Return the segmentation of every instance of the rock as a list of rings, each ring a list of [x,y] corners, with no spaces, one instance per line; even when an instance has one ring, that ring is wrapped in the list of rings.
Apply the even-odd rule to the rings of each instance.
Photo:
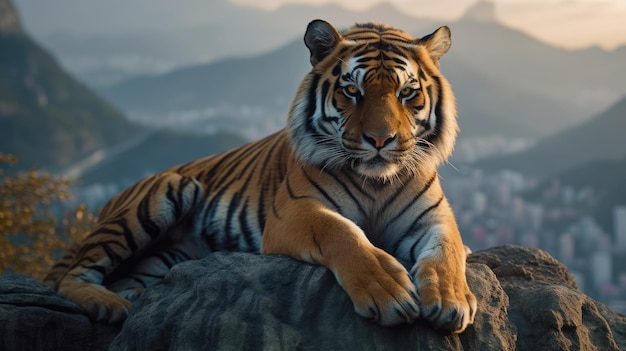
[[[558,350],[618,350],[626,348],[626,317],[616,313],[577,290],[575,280],[566,267],[542,250],[530,249],[511,245],[507,245],[479,252],[468,257],[468,263],[483,263],[493,270],[509,298],[510,303],[508,309],[511,320],[517,327],[517,350],[537,350],[541,349]]]
[[[355,350],[410,349],[408,345],[440,350],[462,350],[466,344],[477,350],[514,350],[515,327],[508,321],[507,310],[508,300],[493,273],[484,265],[474,264],[467,275],[478,297],[480,313],[476,324],[461,337],[437,333],[424,321],[410,325],[393,328],[380,327],[356,315],[349,298],[337,283],[333,274],[325,268],[296,261],[287,257],[254,255],[241,253],[216,253],[202,260],[182,263],[173,268],[162,285],[146,293],[136,304],[134,311],[113,343],[111,350],[169,350],[204,349],[219,350],[236,349],[271,350],[283,348],[287,350]]]
[[[85,350],[90,348],[94,342],[106,337],[106,333],[100,333],[95,337],[93,333],[94,328],[83,310],[73,303],[57,295],[54,291],[31,278],[18,275],[1,275],[0,280],[0,350],[20,351],[25,350]],[[118,330],[113,330],[109,334],[108,343]],[[111,330],[110,326],[102,327]]]
[[[543,251],[515,246],[502,246],[469,255],[467,273],[468,281],[479,302],[475,323],[459,336],[434,331],[426,321],[420,320],[413,324],[390,328],[380,327],[357,316],[348,297],[326,268],[307,264],[285,257],[226,252],[216,253],[202,260],[185,262],[174,267],[162,284],[146,291],[134,305],[131,314],[115,338],[111,340],[119,329],[115,326],[92,325],[79,308],[30,278],[14,275],[0,276],[0,350],[44,350],[105,349],[110,345],[110,350],[185,350],[190,349],[235,350],[244,349],[259,350],[290,349],[313,350],[409,350],[413,349],[446,350],[613,350],[626,349],[626,317],[616,313],[578,291],[573,278],[564,266]]]

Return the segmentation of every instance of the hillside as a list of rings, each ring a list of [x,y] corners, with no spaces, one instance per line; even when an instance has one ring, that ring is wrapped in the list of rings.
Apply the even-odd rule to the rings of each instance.
[[[109,147],[135,134],[140,129],[86,87],[72,78],[57,64],[56,60],[23,32],[3,28],[0,32],[0,152],[15,154],[20,160],[16,169],[22,169],[38,166],[52,169],[65,166],[101,148]],[[1,1],[2,18],[17,18],[8,1]]]
[[[590,120],[545,139],[529,149],[517,154],[485,160],[478,163],[477,167],[487,170],[509,169],[542,179],[559,174],[595,161],[620,159],[626,156],[626,139],[623,134],[626,129],[626,96],[617,103],[604,112]]]
[[[144,177],[176,165],[188,162],[244,144],[245,140],[238,136],[226,133],[221,133],[213,135],[206,135],[186,133],[164,130],[159,130],[150,134],[137,145],[114,156],[108,158],[92,167],[86,169],[79,175],[80,179],[79,184],[86,185],[97,183],[116,183],[127,186]]]

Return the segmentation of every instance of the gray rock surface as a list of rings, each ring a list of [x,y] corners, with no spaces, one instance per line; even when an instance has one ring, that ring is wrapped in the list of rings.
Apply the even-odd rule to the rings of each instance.
[[[79,307],[59,296],[53,291],[31,278],[18,275],[2,275],[0,279],[0,350],[9,350],[13,351],[24,350],[85,350],[91,345],[92,331],[92,325]]]
[[[468,281],[480,304],[475,323],[459,336],[436,332],[424,321],[392,328],[383,328],[357,317],[348,298],[328,269],[277,256],[261,256],[242,253],[216,253],[202,260],[186,262],[175,266],[162,284],[147,291],[135,304],[129,318],[120,330],[118,326],[92,325],[79,308],[30,278],[14,275],[0,276],[0,350],[105,350],[109,345],[111,350],[406,350],[626,350],[626,319],[578,291],[572,276],[565,267],[543,251],[515,246],[503,246],[475,253],[468,257]]]

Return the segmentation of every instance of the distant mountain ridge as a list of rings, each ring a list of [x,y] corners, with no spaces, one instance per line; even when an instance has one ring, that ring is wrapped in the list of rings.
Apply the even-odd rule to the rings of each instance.
[[[8,0],[0,0],[0,33],[8,34],[23,33],[22,26],[16,11],[12,3]]]
[[[16,167],[2,167],[5,172],[15,172],[36,166],[60,175],[67,175],[73,178],[86,177],[79,184],[98,182],[114,183],[129,179],[136,181],[148,172],[155,172],[174,165],[228,149],[246,142],[240,137],[230,134],[203,135],[157,130],[130,122],[126,117],[64,71],[50,54],[43,49],[22,30],[17,13],[8,0],[0,0],[0,152],[14,154],[19,160]],[[95,169],[97,173],[89,173]]]
[[[555,176],[574,169],[583,167],[592,162],[617,160],[626,157],[626,96],[605,111],[590,120],[545,139],[528,149],[520,153],[484,160],[478,163],[478,167],[488,170],[509,169],[542,179]],[[626,169],[626,162],[622,165]]]
[[[417,19],[396,10],[392,5],[383,3],[362,12],[351,11],[340,5],[331,3],[316,6],[295,4],[284,5],[273,11],[241,6],[225,0],[211,0],[195,7],[205,9],[199,14],[191,14],[180,8],[189,20],[189,24],[179,25],[176,30],[166,27],[146,31],[138,30],[104,36],[84,36],[79,33],[52,33],[40,38],[60,59],[74,73],[93,86],[104,86],[138,74],[157,74],[184,66],[195,65],[201,62],[215,62],[228,57],[255,56],[281,47],[292,40],[301,38],[307,23],[316,18],[326,19],[340,28],[346,28],[357,22],[374,21],[393,23],[399,27],[416,32],[435,26],[435,21],[428,19]],[[242,22],[253,31],[242,31]]]
[[[139,130],[138,126],[128,120],[120,113],[81,84],[65,73],[51,56],[23,33],[0,33],[0,152],[15,154],[20,160],[16,168],[22,169],[34,166],[51,167],[63,167],[101,148],[111,146],[131,136]]]
[[[239,136],[227,133],[220,133],[209,136],[200,134],[184,133],[168,130],[156,130],[146,136],[139,144],[84,170],[80,175],[80,185],[88,185],[98,183],[116,183],[126,186],[130,185],[149,175],[162,171],[173,166],[189,162],[242,145],[247,141]]]
[[[452,49],[442,60],[442,71],[451,82],[458,98],[462,137],[501,135],[537,139],[578,123],[611,103],[626,91],[626,71],[622,69],[622,63],[609,54],[592,50],[584,51],[571,51],[555,48],[539,42],[524,34],[498,24],[494,17],[493,8],[483,6],[460,20],[449,24],[452,30]],[[210,122],[233,131],[241,126],[240,122],[249,123],[258,134],[247,137],[259,137],[283,126],[286,111],[299,81],[310,68],[307,51],[300,37],[286,45],[261,55],[225,59],[212,63],[188,66],[160,75],[136,77],[99,89],[104,96],[134,119],[149,123],[181,126],[182,116],[194,115],[193,128],[202,128]],[[439,25],[427,20],[411,27],[409,20],[400,16],[398,22],[386,22],[419,36],[427,35]],[[277,10],[288,22],[298,20],[302,7],[294,5]],[[389,5],[380,5],[379,16],[391,20],[397,11]],[[241,107],[254,111],[253,116],[242,117]],[[585,69],[597,61],[603,66],[598,69]],[[303,20],[301,33],[306,24]]]

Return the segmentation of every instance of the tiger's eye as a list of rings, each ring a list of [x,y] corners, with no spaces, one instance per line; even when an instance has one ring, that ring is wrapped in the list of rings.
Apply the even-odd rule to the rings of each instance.
[[[398,98],[403,100],[412,98],[416,93],[416,90],[411,87],[406,87],[402,89],[401,89],[399,93],[398,94]]]
[[[349,85],[344,87],[344,93],[349,97],[354,97],[358,96],[360,92],[357,86],[353,85]]]

